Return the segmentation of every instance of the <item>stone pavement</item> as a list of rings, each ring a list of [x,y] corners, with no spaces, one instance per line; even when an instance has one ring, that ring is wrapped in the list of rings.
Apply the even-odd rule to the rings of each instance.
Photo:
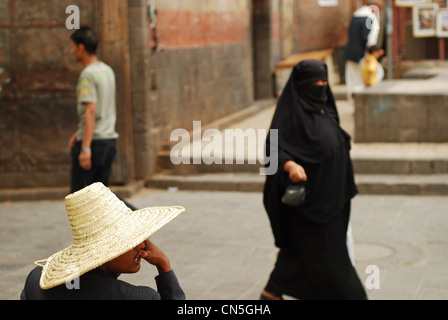
[[[188,299],[195,300],[238,300],[257,299],[267,280],[274,263],[276,252],[268,220],[262,205],[261,193],[190,191],[171,192],[163,190],[143,189],[128,201],[139,207],[162,205],[182,205],[188,210],[151,239],[167,253],[186,293]],[[370,299],[448,299],[448,197],[413,196],[361,195],[354,199],[352,209],[352,224],[355,242],[356,268],[361,279],[365,284],[371,274],[365,272],[368,266],[375,265],[380,273],[380,288],[367,290]],[[71,244],[71,232],[67,221],[63,200],[56,201],[0,202],[0,299],[18,299],[26,276],[33,267],[33,261],[44,258]],[[138,274],[121,276],[124,280],[137,284],[154,286],[155,267],[145,265]]]

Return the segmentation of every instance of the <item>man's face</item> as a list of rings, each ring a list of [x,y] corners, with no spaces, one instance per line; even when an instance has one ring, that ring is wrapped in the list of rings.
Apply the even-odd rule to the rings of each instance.
[[[379,11],[380,10],[383,8],[384,4],[384,2],[382,1],[367,1],[366,5],[371,6],[378,7]]]
[[[71,39],[71,48],[70,52],[73,58],[76,62],[81,62],[82,60],[83,50],[84,48],[82,44],[78,45],[73,41]]]
[[[373,52],[373,54],[377,60],[383,56],[385,52],[384,51],[383,49],[379,49],[381,50],[377,50]]]
[[[138,246],[115,259],[104,264],[101,268],[117,276],[123,273],[135,273],[139,271],[141,267],[140,262],[141,264],[142,255],[144,252],[145,246],[144,242]]]

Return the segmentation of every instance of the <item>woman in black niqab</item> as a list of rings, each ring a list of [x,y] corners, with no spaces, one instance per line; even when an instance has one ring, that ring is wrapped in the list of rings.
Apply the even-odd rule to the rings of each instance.
[[[300,299],[366,299],[366,293],[352,264],[347,250],[346,239],[351,199],[357,194],[352,163],[350,157],[350,136],[340,127],[338,114],[331,89],[327,83],[327,67],[323,62],[315,60],[305,60],[295,66],[278,102],[266,143],[266,152],[270,159],[277,156],[271,152],[278,151],[278,169],[275,174],[266,177],[263,201],[271,224],[276,246],[280,248],[277,261],[261,298],[280,297],[284,294]],[[288,206],[280,201],[287,187],[295,182],[305,185],[306,201],[298,206]],[[278,133],[278,139],[271,138],[273,130]]]

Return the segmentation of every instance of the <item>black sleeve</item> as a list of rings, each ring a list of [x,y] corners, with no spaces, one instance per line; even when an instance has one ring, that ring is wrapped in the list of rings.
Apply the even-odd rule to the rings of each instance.
[[[173,270],[162,274],[156,277],[155,280],[157,285],[158,291],[162,300],[184,300],[186,299],[185,295],[183,291]]]
[[[25,292],[25,289],[23,289],[20,296],[20,300],[27,300]]]

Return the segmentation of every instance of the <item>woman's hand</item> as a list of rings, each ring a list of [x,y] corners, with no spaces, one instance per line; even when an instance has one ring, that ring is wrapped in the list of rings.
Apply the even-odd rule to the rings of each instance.
[[[143,243],[145,244],[144,253],[142,254],[142,258],[143,258],[148,262],[153,265],[157,267],[159,274],[165,273],[171,271],[170,261],[163,251],[151,242],[147,240]]]
[[[285,163],[284,168],[283,166],[284,171],[289,173],[289,178],[293,183],[297,183],[301,181],[307,181],[307,176],[305,171],[303,167],[293,161],[289,161]]]

